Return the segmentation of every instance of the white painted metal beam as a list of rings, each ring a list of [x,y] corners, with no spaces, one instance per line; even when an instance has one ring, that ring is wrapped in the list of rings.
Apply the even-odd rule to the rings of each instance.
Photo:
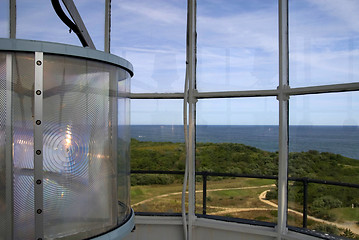
[[[237,91],[232,91],[210,92],[194,92],[194,97],[197,99],[220,98],[236,98],[259,97],[263,97],[278,96],[282,93],[289,96],[302,95],[314,94],[329,93],[341,92],[354,91],[359,91],[359,83],[345,83],[341,84],[325,85],[315,86],[294,88],[290,88],[287,84],[282,90],[277,89],[273,90],[259,90]],[[128,96],[132,99],[183,99],[185,93],[132,93]]]
[[[277,96],[278,94],[278,90],[250,90],[248,91],[233,91],[213,92],[199,92],[195,95],[197,99],[210,98],[232,98],[251,97],[258,97]]]
[[[196,89],[196,0],[188,0],[188,32],[187,30],[188,38],[188,47],[187,52],[188,60],[188,69],[189,90],[188,94],[189,112],[189,118],[188,123],[189,123],[188,146],[189,144],[188,153],[188,158],[189,162],[188,171],[189,176],[188,183],[188,238],[189,240],[193,239],[193,229],[196,216],[195,215],[195,154],[196,136],[195,132],[196,122],[196,99],[195,95]]]
[[[314,86],[306,87],[294,88],[290,88],[284,89],[284,93],[290,95],[300,95],[315,94],[328,93],[341,92],[354,91],[358,91],[359,89],[359,84],[358,82],[356,83],[346,83],[340,84],[326,85]]]
[[[183,99],[184,97],[184,93],[131,93],[129,96],[129,98],[134,99]]]
[[[289,122],[288,115],[289,106],[288,101],[289,97],[285,92],[289,84],[289,56],[288,33],[288,0],[279,0],[278,12],[279,14],[279,86],[278,88],[279,92],[277,98],[279,102],[279,147],[278,180],[278,219],[277,226],[278,240],[282,239],[282,236],[287,233],[287,204],[288,182],[288,132],[288,126]]]

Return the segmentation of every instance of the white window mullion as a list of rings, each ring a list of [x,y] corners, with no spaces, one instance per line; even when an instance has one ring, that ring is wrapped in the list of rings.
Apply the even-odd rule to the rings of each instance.
[[[282,235],[285,235],[287,231],[287,204],[288,182],[288,122],[288,109],[289,111],[288,95],[284,91],[289,88],[289,57],[288,34],[288,0],[279,0],[279,9],[278,7],[279,15],[279,85],[278,89],[279,113],[279,147],[278,180],[278,224],[277,222],[278,239],[282,239]]]

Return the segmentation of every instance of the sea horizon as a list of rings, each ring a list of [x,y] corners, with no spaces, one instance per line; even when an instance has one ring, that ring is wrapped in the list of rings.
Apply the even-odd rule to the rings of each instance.
[[[321,152],[329,152],[338,154],[359,160],[359,126],[347,125],[289,125],[289,152],[302,152],[311,150],[315,150]],[[199,143],[205,143],[209,142],[216,143],[239,143],[258,148],[267,151],[274,152],[278,151],[279,125],[196,125],[196,141]],[[173,125],[159,124],[157,125],[131,125],[131,137],[141,141],[166,142],[184,142],[184,125]]]

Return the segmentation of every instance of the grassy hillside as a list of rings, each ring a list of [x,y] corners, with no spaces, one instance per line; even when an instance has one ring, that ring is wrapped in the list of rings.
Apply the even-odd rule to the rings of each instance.
[[[257,148],[236,143],[198,143],[196,147],[196,170],[213,172],[264,175],[277,175],[278,161],[278,153],[265,151],[261,150]],[[336,154],[311,150],[307,152],[293,153],[289,153],[289,167],[288,172],[290,177],[304,177],[323,180],[352,183],[359,184],[359,161]],[[136,170],[184,170],[185,166],[185,152],[183,143],[161,142],[141,142],[132,138],[131,147],[131,169]],[[310,184],[308,190],[308,198],[309,212],[314,215],[329,220],[333,218],[330,213],[330,209],[341,207],[350,207],[353,205],[359,207],[359,189],[318,184]],[[152,175],[136,174],[131,177],[132,185],[165,184],[170,184],[182,181],[182,176],[168,175]],[[303,199],[302,183],[298,182],[291,182],[289,189],[289,200],[296,203],[297,208],[300,209]],[[276,191],[271,191],[267,198],[275,199],[277,195]]]
[[[196,171],[224,172],[229,173],[265,175],[277,175],[278,170],[278,153],[265,151],[261,150],[257,148],[236,143],[197,143],[196,150]],[[289,167],[288,172],[290,177],[301,177],[351,183],[359,183],[359,161],[342,156],[338,154],[323,152],[323,153],[313,150],[307,152],[293,153],[289,153]],[[185,166],[185,152],[183,143],[161,142],[141,142],[132,138],[131,147],[131,168],[138,170],[184,170]]]
[[[274,176],[278,175],[278,153],[265,151],[253,147],[235,143],[196,143],[196,171]],[[311,150],[307,152],[295,152],[289,154],[288,173],[290,177],[307,178],[339,182],[359,184],[359,161],[336,154]],[[308,186],[308,214],[331,222],[357,222],[359,218],[359,189],[311,183]],[[155,201],[135,207],[142,211],[180,212],[180,192],[183,175],[132,174],[131,179],[133,199],[137,202],[169,192],[178,192],[167,199],[157,197]],[[131,170],[160,170],[185,171],[185,151],[183,143],[161,142],[142,142],[132,138],[131,147]],[[252,206],[263,207],[258,199],[258,195],[263,189],[254,189],[249,192],[245,190],[226,190],[208,193],[207,204],[212,206],[233,207],[248,207]],[[288,189],[288,207],[301,212],[303,207],[303,187],[301,182],[290,181]],[[254,211],[226,214],[226,216],[248,218],[273,222],[276,218],[276,211]],[[239,187],[250,179],[234,179],[211,176],[208,180],[208,186],[223,188],[230,185]],[[345,233],[345,229],[339,230],[333,225],[321,224],[309,219],[308,228],[339,235]],[[288,220],[290,225],[301,226],[301,217],[290,214]],[[277,194],[277,189],[273,186],[267,194],[267,199],[276,202]],[[216,215],[219,208],[208,209],[208,213]],[[197,201],[202,202],[201,193],[197,197]],[[197,181],[201,184],[202,178],[198,176]],[[352,232],[348,232],[345,236],[349,236]],[[196,189],[202,189],[200,184]],[[260,179],[251,179],[255,180],[264,181]]]

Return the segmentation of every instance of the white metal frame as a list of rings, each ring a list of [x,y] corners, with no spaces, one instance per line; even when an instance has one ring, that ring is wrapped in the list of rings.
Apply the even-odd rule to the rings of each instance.
[[[190,84],[188,93],[189,115],[189,170],[189,174],[190,178],[189,182],[188,219],[188,239],[193,239],[193,226],[203,226],[203,219],[196,219],[194,212],[195,210],[195,168],[195,149],[196,103],[198,99],[233,98],[264,97],[274,96],[277,97],[279,109],[279,140],[278,198],[279,203],[278,212],[278,222],[276,226],[276,232],[274,235],[278,240],[283,239],[303,239],[303,234],[288,232],[287,223],[287,205],[288,183],[288,145],[289,139],[288,135],[289,121],[289,96],[338,92],[359,91],[359,82],[294,88],[290,88],[289,83],[289,44],[288,37],[289,33],[288,20],[288,0],[278,0],[279,34],[279,84],[277,89],[263,90],[233,91],[209,92],[197,92],[196,87],[196,29],[196,0],[188,0],[188,12],[189,16],[187,25],[189,26],[188,36],[189,42],[187,52],[191,54],[187,58],[189,69]],[[131,93],[129,99],[182,99],[188,94],[180,93]],[[237,224],[231,227],[232,229],[242,224]],[[253,232],[257,232],[258,228],[253,228]],[[268,232],[265,229],[265,236]]]
[[[289,66],[288,21],[288,0],[279,0],[279,66],[279,84],[278,88],[279,92],[277,98],[279,102],[279,147],[278,180],[278,224],[277,222],[278,239],[281,239],[281,236],[287,233],[287,210],[288,174],[288,129],[289,121],[288,117],[289,103],[289,96],[283,90],[287,89],[289,85]]]
[[[189,86],[188,93],[188,101],[189,109],[188,107],[189,118],[188,123],[189,127],[188,142],[188,175],[189,175],[188,182],[188,237],[189,240],[193,239],[193,226],[196,218],[195,213],[195,156],[196,134],[195,130],[196,124],[196,102],[197,100],[195,96],[196,88],[196,0],[188,0],[188,21],[187,25],[188,43],[187,56],[188,66],[187,68],[188,72],[187,74]]]

